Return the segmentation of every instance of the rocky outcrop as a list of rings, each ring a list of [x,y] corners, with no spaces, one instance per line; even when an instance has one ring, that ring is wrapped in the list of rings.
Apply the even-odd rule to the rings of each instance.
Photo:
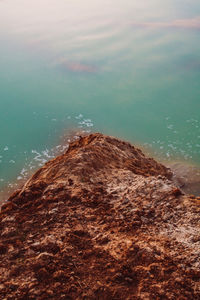
[[[171,171],[151,158],[146,158],[142,152],[128,143],[100,134],[91,134],[71,143],[66,153],[48,162],[32,176],[22,188],[16,191],[1,208],[0,221],[0,299],[139,299],[200,299],[199,284],[200,272],[199,251],[200,247],[199,222],[199,208],[200,198],[186,196],[173,184]]]

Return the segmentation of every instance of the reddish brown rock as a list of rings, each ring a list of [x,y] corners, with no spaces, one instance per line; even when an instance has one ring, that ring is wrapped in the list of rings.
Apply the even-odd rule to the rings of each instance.
[[[2,207],[0,215],[0,299],[148,299],[196,299],[200,297],[199,284],[200,272],[199,251],[200,247],[199,230],[199,199],[185,195],[171,182],[172,174],[170,169],[145,156],[140,150],[127,143],[114,138],[97,134],[90,134],[72,143],[66,153],[48,162],[32,176],[20,190],[16,191]]]

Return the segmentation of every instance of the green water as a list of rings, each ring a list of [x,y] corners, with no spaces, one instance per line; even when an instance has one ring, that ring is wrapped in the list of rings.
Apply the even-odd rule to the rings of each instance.
[[[2,0],[0,4],[0,168],[0,189],[4,189],[25,176],[63,149],[61,142],[63,134],[73,128],[80,128],[87,131],[98,131],[123,138],[150,149],[154,156],[170,161],[181,160],[199,165],[200,161],[200,7],[199,0],[162,0],[137,1],[133,0],[84,0],[33,0]]]

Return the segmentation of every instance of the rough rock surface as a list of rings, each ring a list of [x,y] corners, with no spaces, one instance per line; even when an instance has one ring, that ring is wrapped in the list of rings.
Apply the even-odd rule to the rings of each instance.
[[[200,234],[198,229],[200,217],[199,212],[200,197],[186,196],[171,181],[171,171],[151,158],[146,158],[140,150],[123,141],[99,134],[91,134],[72,143],[66,153],[48,162],[32,176],[22,189],[16,191],[2,207],[0,215],[0,299],[137,299],[200,299],[199,283],[200,273],[199,251],[200,247]]]

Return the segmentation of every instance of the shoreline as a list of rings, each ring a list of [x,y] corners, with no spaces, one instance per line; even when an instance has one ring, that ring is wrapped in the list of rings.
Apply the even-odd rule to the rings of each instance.
[[[191,194],[196,196],[200,196],[200,165],[193,162],[188,162],[177,158],[177,160],[173,159],[174,160],[169,161],[163,158],[159,155],[155,155],[151,149],[137,142],[132,142],[131,140],[131,144],[138,148],[142,150],[145,155],[152,158],[161,163],[165,166],[171,169],[173,173],[172,181],[186,194]],[[10,195],[18,189],[22,187],[25,183],[40,167],[37,167],[29,172],[27,176],[20,180],[14,180],[8,183],[12,185],[11,187],[5,184],[0,193],[0,206],[7,201]],[[73,128],[74,129],[67,130],[64,134],[61,142],[59,143],[63,146],[64,144],[67,148],[67,142],[69,145],[69,138],[70,142],[77,139],[77,137],[82,136],[89,135],[90,133],[86,132]],[[55,153],[54,157],[49,160],[51,160],[64,153],[66,149],[64,151],[56,152]]]
[[[189,160],[185,160],[178,157],[168,160],[160,155],[155,155],[154,150],[153,152],[152,148],[145,147],[139,144],[140,143],[135,143],[134,145],[142,150],[145,155],[149,157],[153,157],[154,159],[162,164],[167,167],[170,168],[173,173],[173,176],[172,181],[186,194],[191,194],[196,196],[200,196],[200,164],[196,162]]]
[[[192,194],[196,196],[200,196],[200,168],[194,165],[179,161],[173,161],[165,165],[171,169],[174,175],[173,178],[174,183],[184,192],[187,194]]]
[[[45,161],[47,162],[65,153],[70,143],[71,142],[75,140],[80,136],[82,136],[90,134],[90,133],[83,130],[80,130],[80,128],[71,127],[71,128],[66,130],[62,130],[61,139],[60,138],[55,141],[52,141],[53,145],[49,150],[51,152],[52,156],[49,160]],[[45,162],[42,166],[38,166],[36,165],[33,169],[29,170],[28,169],[26,170],[27,174],[19,180],[17,179],[18,175],[17,175],[15,179],[12,179],[7,182],[7,185],[5,181],[3,187],[0,187],[0,206],[7,201],[7,200],[17,189],[21,188],[32,175],[45,164]],[[21,175],[20,172],[19,175]]]

